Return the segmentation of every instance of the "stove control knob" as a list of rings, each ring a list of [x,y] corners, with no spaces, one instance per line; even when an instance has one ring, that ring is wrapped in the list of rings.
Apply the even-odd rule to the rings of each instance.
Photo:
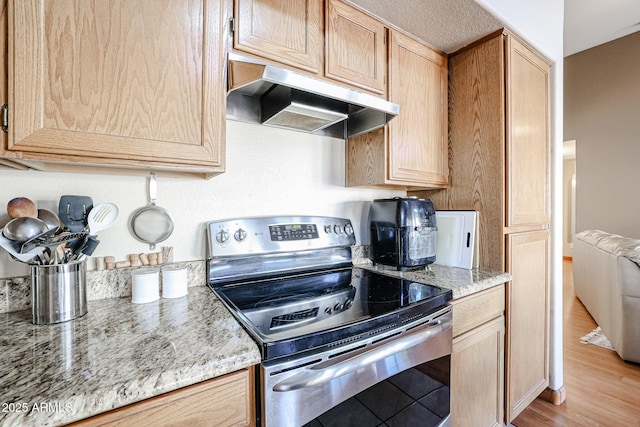
[[[349,223],[344,226],[344,230],[345,234],[349,236],[353,235],[354,231],[352,225]]]
[[[229,241],[229,234],[226,230],[222,229],[220,229],[216,234],[216,241],[221,244],[223,244]]]
[[[343,233],[343,230],[341,226],[336,224],[334,227],[334,232],[339,235]]]
[[[245,240],[247,236],[247,232],[241,228],[239,228],[239,229],[235,231],[234,236],[235,240],[239,242],[241,242]]]
[[[326,314],[331,315],[332,313],[332,309],[330,307],[326,307],[324,311]]]
[[[334,311],[338,312],[343,310],[344,306],[344,305],[340,303],[336,303],[334,307]]]
[[[325,233],[330,234],[332,231],[332,226],[330,225],[325,225],[324,228]]]
[[[346,310],[350,308],[353,304],[353,300],[349,299],[346,302],[345,300],[344,306],[344,310]]]

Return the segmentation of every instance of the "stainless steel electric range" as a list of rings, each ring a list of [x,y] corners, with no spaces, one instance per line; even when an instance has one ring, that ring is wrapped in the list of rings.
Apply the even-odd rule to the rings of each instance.
[[[353,266],[351,248],[356,242],[353,226],[348,219],[310,216],[235,218],[207,223],[208,256],[207,283],[258,344],[263,360],[257,368],[257,425],[269,426],[329,425],[337,419],[345,426],[345,417],[362,416],[357,425],[406,425],[415,417],[425,426],[450,425],[449,398],[449,374],[451,347],[451,290],[392,276]],[[393,409],[375,401],[378,395],[388,400],[389,389],[399,397]]]

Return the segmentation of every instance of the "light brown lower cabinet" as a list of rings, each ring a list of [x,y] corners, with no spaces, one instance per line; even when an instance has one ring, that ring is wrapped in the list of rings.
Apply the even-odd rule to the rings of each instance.
[[[451,403],[452,425],[461,427],[476,426],[480,427],[503,426],[504,412],[504,382],[505,290],[504,285],[496,287],[453,301],[453,347],[451,363]]]
[[[255,426],[253,369],[242,370],[158,396],[77,422],[70,425],[74,427],[107,426],[195,426],[227,427],[234,426]]]

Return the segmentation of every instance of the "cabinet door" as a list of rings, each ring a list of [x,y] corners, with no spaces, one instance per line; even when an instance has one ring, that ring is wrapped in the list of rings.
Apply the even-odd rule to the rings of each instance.
[[[352,7],[345,4],[338,0],[328,0],[326,8],[326,46],[325,75],[336,80],[382,95],[386,94],[387,53],[386,46],[386,28],[381,22]]]
[[[254,384],[252,371],[245,369],[161,395],[102,414],[73,423],[68,426],[72,427],[119,426],[183,426],[187,425],[212,427],[255,426],[255,410]]]
[[[549,102],[549,65],[512,36],[507,36],[506,40],[507,106],[507,139],[506,144],[507,166],[507,208],[506,225],[513,231],[519,231],[537,225],[549,223]]]
[[[389,97],[391,101],[400,104],[400,114],[389,122],[389,142],[388,146],[389,170],[389,181],[411,185],[446,186],[448,173],[447,150],[447,61],[445,56],[414,40],[395,31],[391,31],[390,56],[390,76]]]
[[[451,363],[451,403],[452,425],[461,427],[472,426],[503,426],[503,374],[504,352],[504,318],[502,316],[454,339]]]
[[[507,288],[506,361],[506,418],[509,423],[540,394],[548,386],[549,334],[549,230],[507,234],[507,270],[513,277]]]
[[[279,62],[300,68],[318,74],[322,73],[323,51],[323,0],[236,0],[235,13],[236,28],[234,32],[234,48]]]
[[[225,110],[223,46],[220,27],[225,9],[223,2],[210,1],[180,0],[162,2],[129,0],[97,1],[9,1],[9,101],[10,115],[8,143],[3,155],[8,157],[131,167],[199,171],[222,171],[224,156],[224,124]]]

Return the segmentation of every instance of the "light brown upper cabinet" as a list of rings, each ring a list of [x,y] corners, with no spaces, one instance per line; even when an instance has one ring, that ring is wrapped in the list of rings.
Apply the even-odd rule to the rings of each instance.
[[[549,143],[540,143],[549,140],[549,65],[516,39],[509,37],[506,41],[507,93],[511,95],[506,98],[507,118],[507,134],[506,153],[508,160],[507,165],[507,205],[506,226],[510,232],[529,229],[533,225],[550,223],[549,206]]]
[[[234,49],[242,51],[305,70],[315,74],[321,74],[323,70],[323,0],[236,0],[234,14],[235,18],[234,29]]]
[[[326,35],[325,76],[371,92],[380,95],[386,95],[387,53],[386,44],[386,28],[383,23],[360,11],[338,0],[326,0]]]
[[[8,4],[8,58],[3,58],[5,71],[8,75],[8,138],[1,148],[0,156],[44,170],[66,170],[68,166],[94,172],[95,166],[142,171],[153,170],[208,177],[224,171],[225,107],[225,64],[222,26],[229,21],[225,2],[176,0],[159,3],[118,0],[107,2],[90,2],[67,0],[28,2],[10,0]]]
[[[441,188],[446,186],[448,181],[447,128],[447,57],[399,31],[390,30],[389,57],[389,100],[400,105],[400,114],[389,122],[385,128],[349,139],[347,145],[347,186],[360,186],[408,188]]]

